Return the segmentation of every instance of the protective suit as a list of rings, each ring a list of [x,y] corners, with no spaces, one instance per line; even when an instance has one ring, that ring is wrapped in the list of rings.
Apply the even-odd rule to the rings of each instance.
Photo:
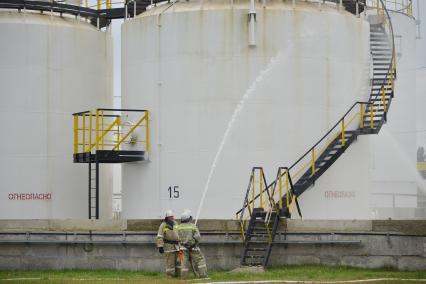
[[[189,210],[185,210],[181,217],[181,224],[177,226],[179,237],[181,244],[184,248],[185,254],[185,267],[193,266],[192,267],[194,274],[198,277],[207,278],[207,268],[206,264],[205,259],[198,245],[200,243],[201,237],[198,229],[196,225],[192,221],[192,217]]]
[[[166,259],[166,275],[173,277],[185,277],[187,273],[188,269],[184,267],[184,255],[180,245],[178,232],[176,226],[177,224],[174,220],[173,214],[170,210],[166,212],[165,217],[159,228],[157,236],[157,246],[161,254],[165,253]]]

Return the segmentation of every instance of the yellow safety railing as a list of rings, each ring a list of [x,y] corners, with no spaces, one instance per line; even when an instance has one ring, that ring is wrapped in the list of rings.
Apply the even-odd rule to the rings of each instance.
[[[426,162],[419,162],[418,161],[417,166],[418,171],[422,172],[426,172]]]
[[[384,15],[384,8],[381,2],[382,1],[386,6],[387,10],[399,12],[410,16],[413,16],[413,2],[412,0],[368,0],[367,2],[367,6],[372,7],[376,9],[379,15]]]
[[[127,145],[124,150],[133,150],[136,148],[149,153],[149,112],[145,110],[113,109],[98,109],[95,111],[87,111],[73,114],[74,130],[74,154],[83,153],[91,153],[98,150],[123,150],[123,145]]]
[[[290,167],[281,167],[278,169],[277,176],[273,182],[268,185],[266,181],[263,168],[259,167],[252,168],[249,184],[244,201],[243,206],[235,215],[240,222],[242,235],[244,239],[245,227],[255,208],[261,208],[268,212],[275,210],[279,211],[285,208],[287,209],[286,214],[291,213],[296,205],[301,218],[300,210],[297,200],[297,195],[302,193],[294,191],[292,180],[298,180],[303,173],[305,176],[310,173],[309,178],[315,180],[317,177],[317,161],[328,148],[333,145],[340,145],[342,150],[349,146],[347,134],[356,135],[360,133],[374,133],[379,130],[382,123],[386,121],[386,117],[389,107],[390,100],[393,96],[396,77],[396,57],[393,28],[388,11],[384,0],[370,0],[376,2],[378,16],[383,16],[382,22],[386,32],[389,36],[391,44],[392,55],[388,70],[384,78],[374,79],[380,82],[380,87],[377,93],[372,93],[368,102],[356,102],[349,109],[333,127],[316,143]],[[418,165],[419,169],[426,169],[426,165]],[[369,121],[369,125],[365,125],[364,121],[367,117]],[[256,207],[257,199],[260,204]],[[377,113],[383,114],[378,117]],[[392,96],[389,98],[385,97],[388,95]],[[268,225],[266,227],[269,235]],[[285,195],[285,205],[283,200]],[[375,120],[376,116],[379,120]],[[409,5],[412,5],[411,0]]]
[[[243,207],[245,209],[235,215],[240,222],[241,231],[244,232],[246,222],[251,216],[255,208],[261,208],[267,211],[275,210],[275,201],[271,198],[270,187],[268,187],[264,173],[263,168],[259,167],[254,167],[251,173]],[[268,231],[269,231],[268,226],[266,226]]]
[[[96,0],[96,4],[89,6],[89,4],[87,0],[85,0],[85,7],[91,8],[95,8],[95,6],[97,10],[106,9],[112,9],[113,7],[113,5],[122,7],[125,3],[124,1],[120,1],[114,2],[111,0]]]

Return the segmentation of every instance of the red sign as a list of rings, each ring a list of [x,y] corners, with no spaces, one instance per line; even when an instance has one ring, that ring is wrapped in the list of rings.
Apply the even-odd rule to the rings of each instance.
[[[50,193],[9,193],[8,195],[8,199],[11,200],[51,200],[52,198],[52,194]]]
[[[355,198],[355,192],[339,191],[325,191],[324,194],[325,198],[332,199],[336,199],[351,198]]]

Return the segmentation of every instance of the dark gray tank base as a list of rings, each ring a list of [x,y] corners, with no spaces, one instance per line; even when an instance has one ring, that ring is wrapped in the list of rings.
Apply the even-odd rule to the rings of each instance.
[[[341,265],[367,268],[392,267],[404,270],[426,270],[426,221],[308,221],[291,220],[281,222],[270,260],[270,266],[279,266],[308,264]],[[155,247],[154,242],[156,234],[155,230],[158,220],[137,221],[133,220],[122,220],[118,230],[111,231],[111,227],[96,232],[74,227],[72,231],[64,232],[63,227],[53,231],[51,226],[43,230],[43,225],[34,230],[22,227],[20,231],[0,220],[0,270],[75,269],[113,269],[151,271],[164,271],[164,260]],[[201,247],[205,255],[210,270],[232,270],[239,266],[242,246],[234,221],[209,220],[200,222],[203,239]],[[92,230],[96,230],[96,224],[93,222]],[[142,232],[137,228],[143,228]]]

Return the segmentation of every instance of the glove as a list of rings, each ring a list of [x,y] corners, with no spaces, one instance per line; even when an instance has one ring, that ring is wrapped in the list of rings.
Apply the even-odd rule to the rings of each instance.
[[[163,247],[159,247],[158,249],[160,254],[163,254],[164,252],[164,248]]]

